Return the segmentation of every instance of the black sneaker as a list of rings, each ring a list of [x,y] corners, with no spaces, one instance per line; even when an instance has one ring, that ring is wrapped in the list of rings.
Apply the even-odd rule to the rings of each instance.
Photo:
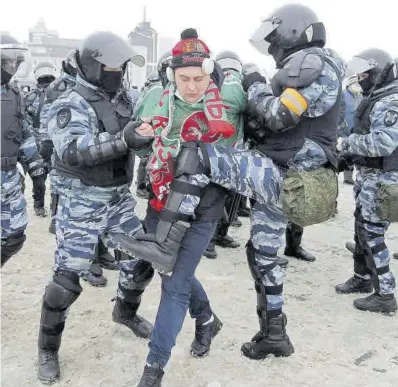
[[[137,387],[161,387],[162,381],[163,375],[164,377],[164,372],[160,365],[156,363],[155,363],[150,366],[148,365],[145,366],[143,374]]]
[[[191,345],[191,355],[195,357],[203,357],[209,353],[212,340],[220,331],[222,328],[223,324],[218,318],[215,314],[213,314],[214,318],[212,322],[205,325],[196,323],[195,338]]]

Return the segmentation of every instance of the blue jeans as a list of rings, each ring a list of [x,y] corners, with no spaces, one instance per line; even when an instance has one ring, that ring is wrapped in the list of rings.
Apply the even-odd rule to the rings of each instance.
[[[171,355],[171,350],[175,345],[177,336],[181,330],[188,308],[192,318],[196,319],[199,324],[206,322],[212,317],[212,311],[206,293],[201,284],[194,275],[201,258],[217,226],[217,221],[210,222],[194,222],[188,231],[183,241],[175,267],[171,276],[160,274],[162,282],[161,287],[161,298],[149,346],[150,350],[147,359],[148,364],[158,363],[161,367],[165,367]],[[145,221],[145,226],[148,233],[153,233],[156,229],[158,218],[156,213],[148,211]]]

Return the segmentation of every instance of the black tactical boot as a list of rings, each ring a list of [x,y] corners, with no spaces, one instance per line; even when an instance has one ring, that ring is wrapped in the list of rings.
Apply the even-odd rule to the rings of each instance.
[[[108,233],[112,240],[116,245],[118,250],[136,258],[142,260],[152,263],[154,267],[160,272],[167,274],[171,273],[177,260],[179,251],[183,240],[189,227],[189,223],[179,222],[174,222],[169,229],[167,226],[168,232],[166,240],[161,241],[157,239],[157,234],[150,234],[138,235],[134,238],[128,236],[124,234],[118,234]],[[157,230],[161,229],[160,225],[161,221],[157,225]]]
[[[373,312],[380,313],[391,314],[397,312],[397,303],[395,298],[393,294],[383,295],[378,293],[374,293],[364,298],[355,299],[353,303],[356,308],[360,310]]]
[[[213,314],[214,320],[206,325],[196,323],[195,334],[195,338],[191,345],[191,352],[192,356],[197,357],[203,357],[209,353],[212,340],[220,331],[222,328],[223,324],[218,318],[215,314]]]
[[[398,259],[398,253],[394,253],[393,256],[394,259]]]
[[[132,330],[134,334],[138,337],[142,338],[149,339],[151,335],[153,327],[151,323],[142,317],[137,314],[137,308],[133,304],[125,302],[118,297],[116,297],[116,302],[112,314],[112,320],[115,322],[125,326]]]
[[[79,277],[73,273],[58,273],[54,274],[54,280],[46,287],[43,299],[38,344],[38,379],[47,384],[54,383],[60,376],[60,370],[58,358],[58,353],[60,346],[68,309],[78,297],[82,290],[79,281]]]
[[[286,246],[284,252],[286,256],[292,257],[309,262],[313,262],[316,258],[311,254],[306,251],[301,247],[301,243],[303,232],[303,228],[300,226],[289,222],[286,231]]]
[[[286,332],[285,326],[286,328],[287,319],[285,314],[282,313],[275,317],[264,319],[260,317],[260,330],[252,339],[250,343],[243,344],[241,348],[243,355],[251,359],[259,360],[260,359],[265,359],[267,355],[272,354],[276,357],[289,356],[294,352],[294,348]]]
[[[107,278],[103,276],[103,272],[101,268],[98,264],[94,263],[92,263],[89,270],[88,274],[82,278],[86,281],[92,286],[97,287],[102,287],[106,286],[107,282]]]
[[[236,242],[233,238],[227,235],[219,235],[215,234],[212,240],[216,246],[217,245],[226,248],[236,248],[240,247],[240,243]]]
[[[211,240],[208,245],[203,255],[208,258],[211,259],[216,259],[217,257],[217,251],[216,251],[214,242]]]
[[[373,290],[371,279],[364,279],[360,277],[359,277],[354,274],[354,275],[345,282],[341,284],[336,285],[335,288],[338,293],[348,294],[353,293],[371,293]]]
[[[119,264],[108,250],[106,246],[103,243],[101,239],[100,239],[98,244],[96,247],[96,254],[95,263],[99,265],[101,267],[110,270],[119,270]]]
[[[297,258],[297,259],[309,262],[312,262],[316,260],[315,256],[309,253],[300,246],[299,246],[294,249],[285,247],[284,255]]]
[[[36,216],[41,217],[45,217],[49,214],[47,214],[47,210],[43,207],[34,207],[34,211]]]
[[[345,246],[350,252],[354,254],[355,252],[355,242],[346,242]]]
[[[39,349],[38,356],[38,379],[45,384],[52,384],[60,378],[60,369],[58,357],[58,351],[51,350],[47,350]]]
[[[162,383],[162,379],[164,375],[164,372],[162,368],[156,363],[155,363],[150,366],[148,365],[145,366],[143,374],[137,387],[161,387]]]

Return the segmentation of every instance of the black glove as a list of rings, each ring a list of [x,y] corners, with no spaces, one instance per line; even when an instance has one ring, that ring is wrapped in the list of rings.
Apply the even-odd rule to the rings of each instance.
[[[147,149],[153,141],[153,137],[146,136],[142,136],[135,130],[143,123],[140,119],[136,121],[131,121],[124,127],[122,135],[123,139],[126,144],[128,148],[137,151]]]
[[[352,165],[353,157],[352,155],[345,152],[344,152],[337,155],[337,164],[338,172],[342,172],[346,170],[351,170]]]
[[[247,92],[250,86],[256,82],[267,83],[266,78],[259,73],[258,72],[254,72],[247,75],[245,75],[242,81],[243,90]]]
[[[50,161],[53,153],[54,145],[53,147],[53,142],[50,140],[46,140],[42,142],[39,149],[39,152],[42,157],[44,161]]]

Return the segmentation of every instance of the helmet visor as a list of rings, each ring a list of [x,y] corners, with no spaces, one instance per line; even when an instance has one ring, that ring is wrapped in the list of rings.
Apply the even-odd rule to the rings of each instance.
[[[13,76],[17,71],[21,63],[25,61],[27,56],[27,49],[20,45],[2,45],[1,52],[1,68],[9,74]]]
[[[268,50],[271,44],[271,42],[267,38],[277,29],[280,24],[280,20],[276,18],[270,18],[262,21],[260,27],[256,29],[250,38],[249,41],[259,52],[265,55],[270,55]]]
[[[348,76],[350,76],[363,73],[368,71],[376,67],[377,67],[377,62],[374,60],[370,59],[370,60],[356,56],[347,63],[347,70],[346,72]]]

